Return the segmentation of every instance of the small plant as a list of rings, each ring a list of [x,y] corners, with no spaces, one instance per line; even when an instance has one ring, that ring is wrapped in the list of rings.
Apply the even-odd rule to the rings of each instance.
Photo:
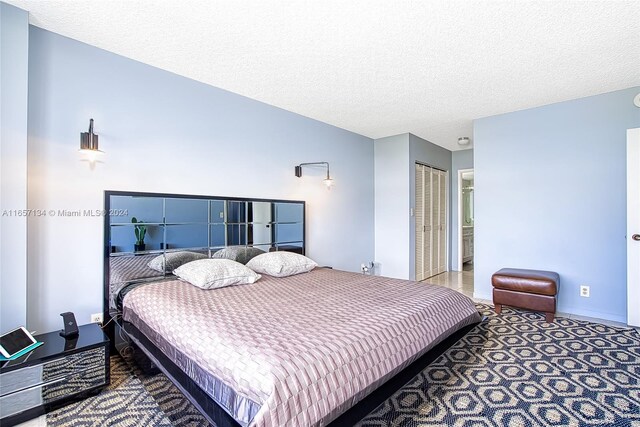
[[[136,245],[144,245],[144,240],[146,235],[147,227],[148,226],[144,225],[143,221],[138,221],[136,217],[132,217],[131,222],[137,225],[134,225],[134,232],[136,239]]]

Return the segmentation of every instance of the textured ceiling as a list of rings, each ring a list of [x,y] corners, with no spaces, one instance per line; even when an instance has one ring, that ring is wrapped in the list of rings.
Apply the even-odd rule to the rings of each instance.
[[[2,0],[29,11],[31,24],[136,60],[374,138],[409,132],[452,150],[458,149],[458,136],[471,136],[473,119],[640,85],[640,1],[437,1],[323,0],[281,1],[157,0],[103,1]]]

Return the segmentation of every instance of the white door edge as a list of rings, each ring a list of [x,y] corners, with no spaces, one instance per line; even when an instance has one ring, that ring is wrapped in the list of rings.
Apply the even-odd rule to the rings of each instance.
[[[640,234],[640,128],[627,129],[627,323],[631,326],[640,326],[640,241],[636,241],[631,238],[635,234]]]

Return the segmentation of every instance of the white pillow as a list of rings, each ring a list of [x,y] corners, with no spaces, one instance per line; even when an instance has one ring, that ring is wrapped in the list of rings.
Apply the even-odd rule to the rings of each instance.
[[[203,259],[187,263],[174,270],[173,274],[197,287],[204,289],[214,289],[232,285],[249,284],[256,282],[261,276],[245,266],[235,261],[224,259]]]
[[[207,258],[207,255],[199,253],[186,251],[180,251],[178,252],[171,252],[156,257],[147,264],[149,268],[161,272],[170,272],[184,264],[195,260]],[[164,260],[166,255],[166,261]]]
[[[277,277],[285,277],[310,271],[319,265],[316,262],[302,255],[291,252],[281,251],[276,252],[272,252],[259,255],[251,259],[246,266],[256,272],[266,274]]]

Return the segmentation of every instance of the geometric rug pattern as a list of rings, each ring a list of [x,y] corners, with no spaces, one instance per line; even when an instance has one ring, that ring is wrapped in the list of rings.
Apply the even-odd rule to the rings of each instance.
[[[488,319],[472,330],[360,422],[358,426],[484,427],[609,426],[640,427],[640,334],[634,329],[613,327],[584,321],[558,318],[551,324],[546,323],[542,314],[504,307],[501,315],[496,315],[490,305],[476,304],[477,308]],[[48,414],[47,423],[52,426],[167,426],[186,427],[207,426],[206,420],[163,374],[146,375],[116,355],[111,358],[111,385],[98,395]]]
[[[578,320],[558,318],[551,324],[545,323],[543,315],[504,307],[502,315],[495,315],[492,305],[476,304],[479,311],[489,319],[477,326],[396,393],[361,421],[358,426],[528,426],[626,426],[640,427],[640,335],[636,329],[612,327]]]
[[[188,427],[206,427],[210,425],[206,419],[201,414],[184,396],[178,389],[164,374],[148,375],[140,374],[139,377],[142,383],[148,392],[153,398],[169,420],[173,426]]]

